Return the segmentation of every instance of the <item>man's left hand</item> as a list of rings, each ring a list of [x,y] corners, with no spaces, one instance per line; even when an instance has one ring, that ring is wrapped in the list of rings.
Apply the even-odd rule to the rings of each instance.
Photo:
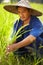
[[[7,46],[6,50],[6,54],[8,54],[8,53],[16,50],[16,44],[12,44],[8,46]]]

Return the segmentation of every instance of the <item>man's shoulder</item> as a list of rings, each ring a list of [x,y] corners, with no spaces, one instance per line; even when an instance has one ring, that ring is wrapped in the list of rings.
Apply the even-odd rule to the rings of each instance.
[[[42,25],[41,21],[39,20],[40,19],[35,16],[32,16],[31,21],[32,27],[41,27]]]
[[[34,16],[32,16],[32,19],[33,23],[37,23],[42,24],[40,19],[38,17]]]
[[[41,22],[39,18],[35,16],[32,16],[32,20],[37,22]]]

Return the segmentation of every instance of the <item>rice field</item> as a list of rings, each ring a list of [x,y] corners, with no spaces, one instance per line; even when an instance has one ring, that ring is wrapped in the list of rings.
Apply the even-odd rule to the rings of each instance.
[[[13,30],[13,26],[15,21],[20,17],[17,15],[16,14],[13,14],[6,11],[6,10],[3,9],[3,7],[5,4],[0,4],[0,65],[38,65],[41,62],[41,65],[43,65],[43,58],[42,57],[40,57],[36,60],[36,55],[34,55],[34,60],[32,64],[30,60],[26,60],[24,58],[22,58],[23,60],[20,60],[21,62],[19,62],[19,60],[18,60],[18,56],[15,55],[12,52],[7,57],[5,53],[6,46],[10,44],[10,41],[9,40],[10,40],[10,36],[11,36],[12,32],[11,32]],[[40,11],[43,13],[43,4],[31,3],[31,5],[34,9],[36,9]],[[43,15],[41,17],[38,18],[42,21],[43,24]],[[14,37],[15,40],[17,38],[17,36]],[[26,63],[23,64],[23,61],[25,62],[26,61]],[[19,30],[19,31],[21,31]],[[18,32],[19,33],[19,32]],[[19,37],[19,36],[18,36]],[[40,55],[40,54],[39,54]]]

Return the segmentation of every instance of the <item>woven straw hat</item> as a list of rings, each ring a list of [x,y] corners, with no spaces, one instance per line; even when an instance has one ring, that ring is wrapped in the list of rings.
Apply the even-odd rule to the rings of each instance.
[[[29,1],[27,0],[21,0],[15,4],[7,5],[4,6],[4,9],[8,11],[13,13],[18,14],[17,6],[18,8],[18,6],[25,7],[29,9],[31,9],[32,13],[30,14],[36,16],[41,16],[42,14],[42,13],[36,10],[31,7]]]

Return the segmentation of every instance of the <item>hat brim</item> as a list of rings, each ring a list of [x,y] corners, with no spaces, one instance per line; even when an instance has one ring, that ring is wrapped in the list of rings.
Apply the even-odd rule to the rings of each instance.
[[[9,12],[16,14],[18,14],[18,10],[17,9],[18,5],[8,5],[4,6],[4,9],[8,11]],[[25,7],[31,10],[32,11],[31,15],[36,16],[41,16],[43,13],[39,12],[41,11],[34,10],[36,9]],[[20,7],[24,7],[26,6],[22,6]]]

